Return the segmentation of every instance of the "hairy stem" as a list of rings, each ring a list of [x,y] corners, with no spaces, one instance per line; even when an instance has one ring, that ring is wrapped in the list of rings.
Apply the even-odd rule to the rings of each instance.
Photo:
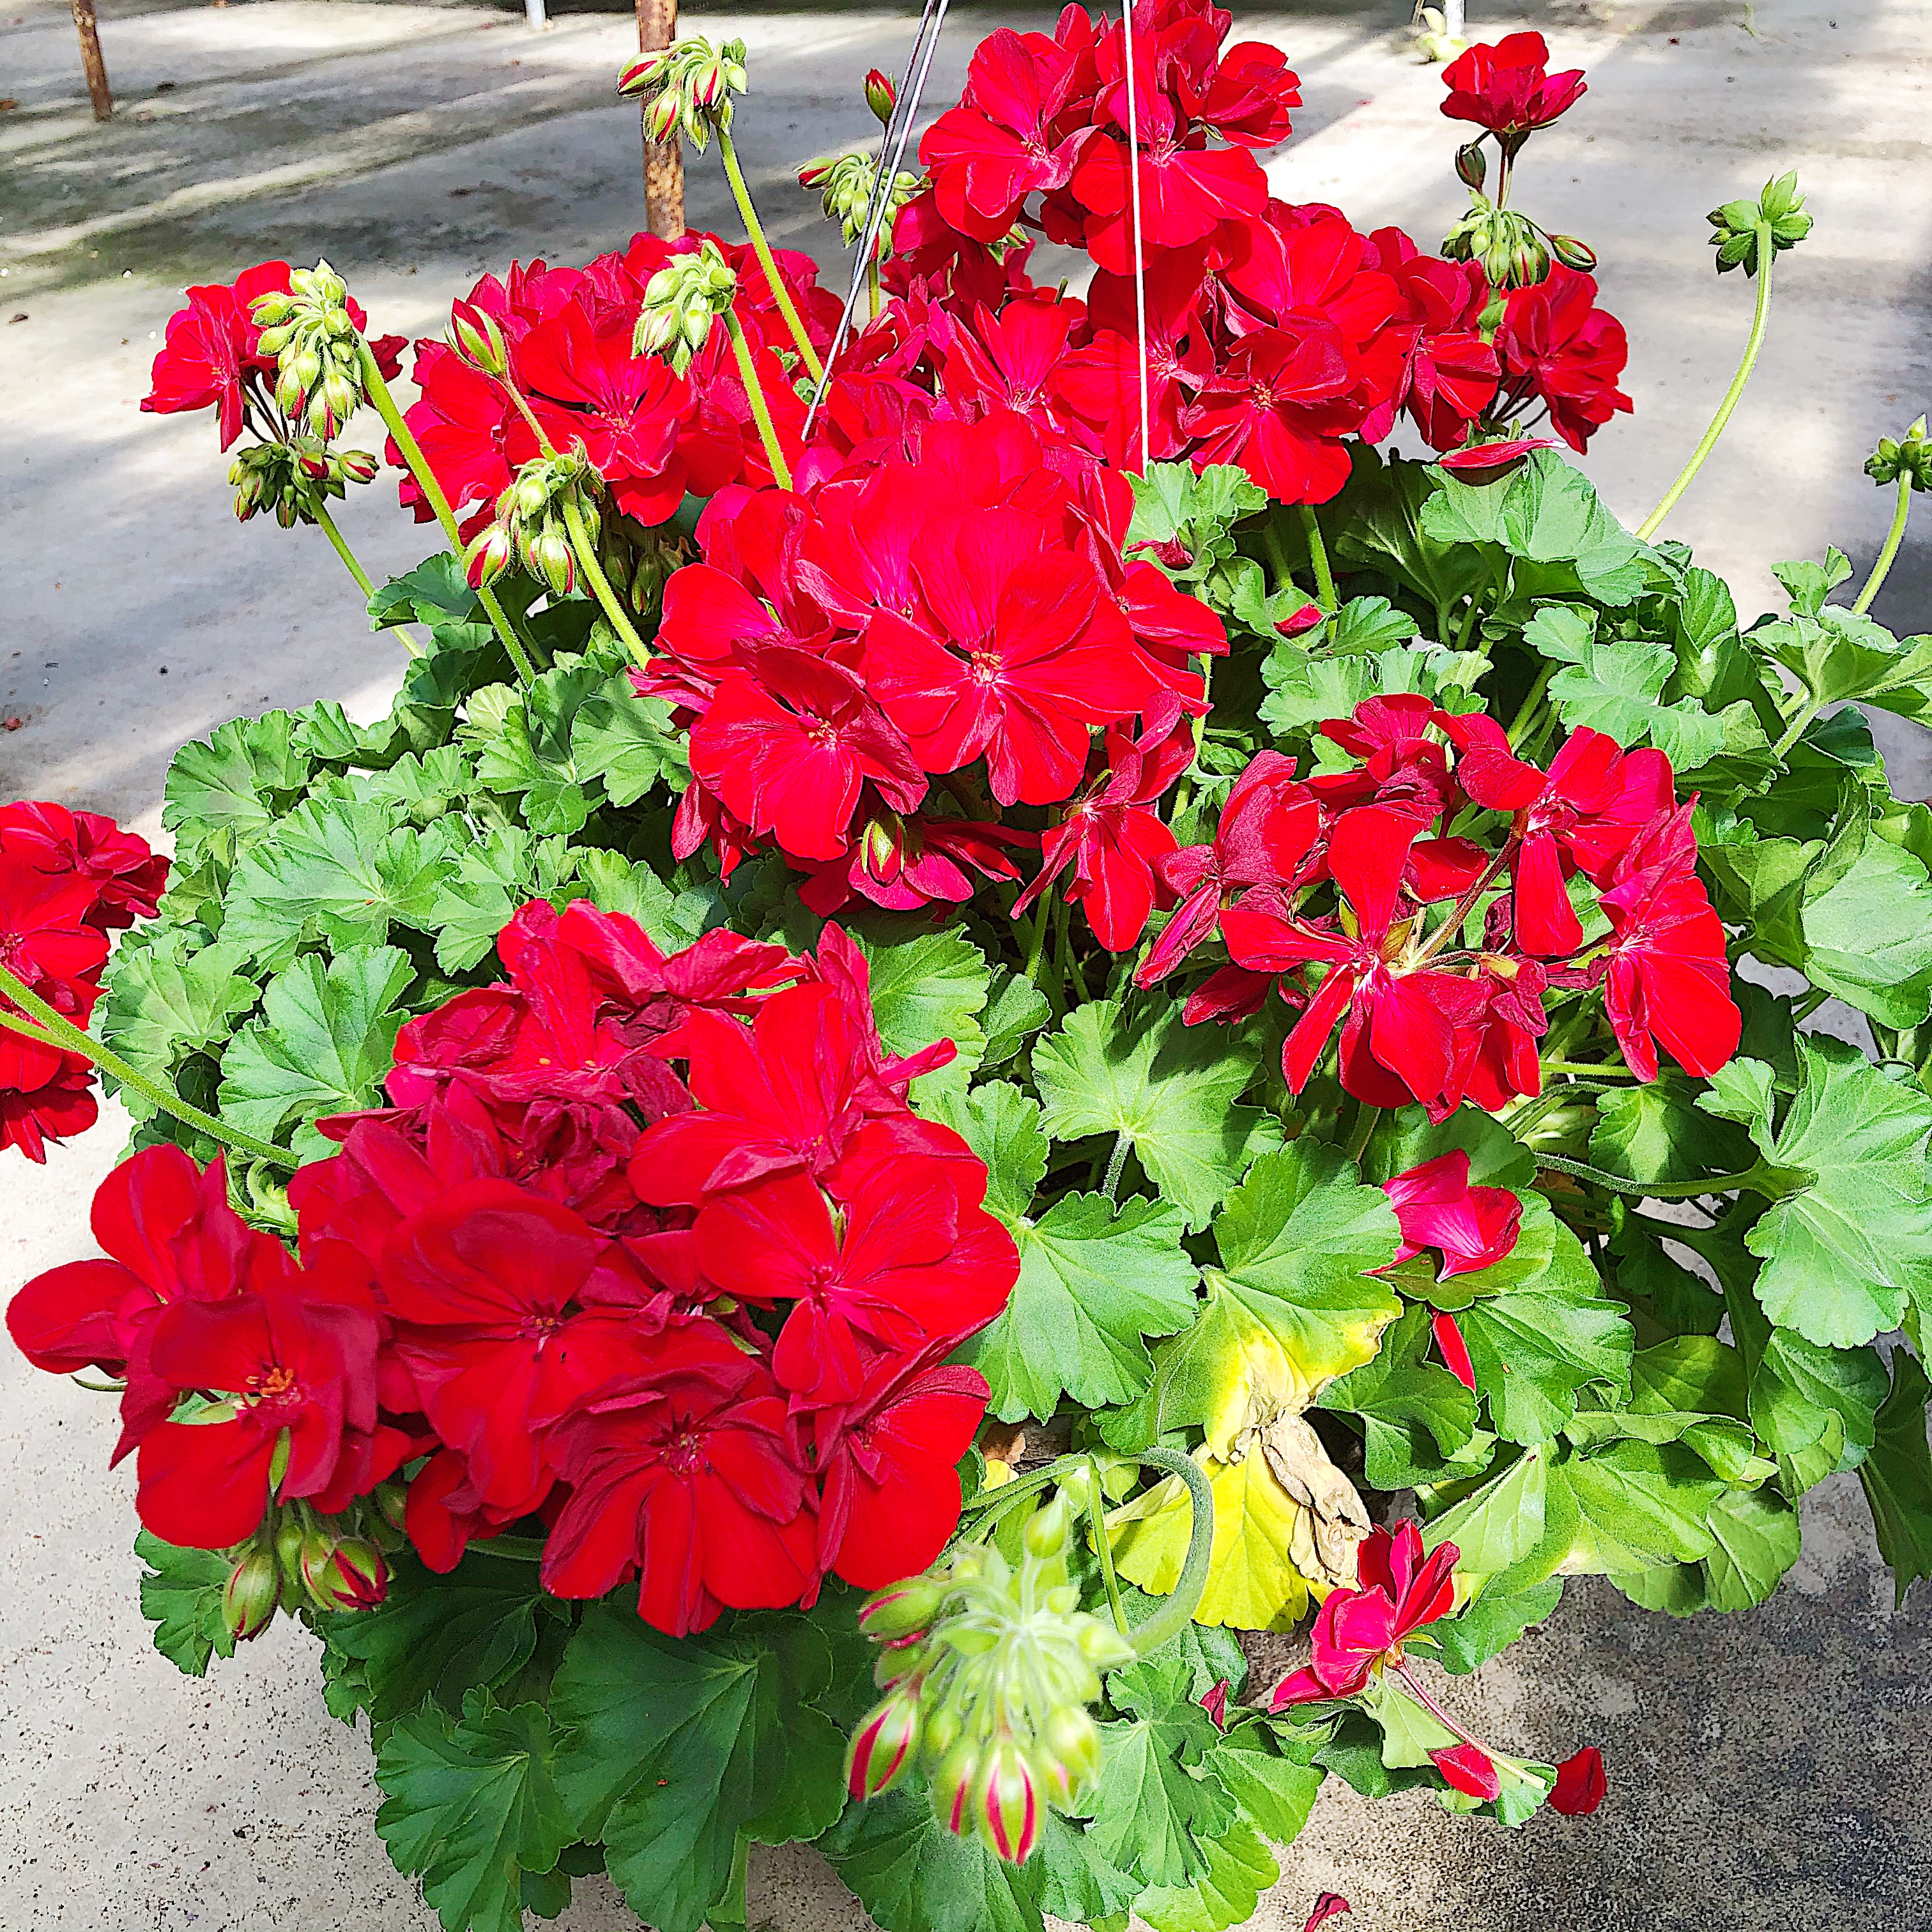
[[[449,501],[382,376],[366,338],[358,335],[365,389],[422,491],[453,553],[460,562],[466,549]],[[526,649],[493,590],[484,584],[477,587],[476,595],[511,658],[522,683],[533,683],[537,672]]]
[[[1740,364],[1712,422],[1682,471],[1655,508],[1634,532],[1640,539],[1647,542],[1655,533],[1711,453],[1736,407],[1754,369],[1766,332],[1775,249],[1771,224],[1760,220],[1756,228],[1756,262],[1758,286],[1754,319]]]
[[[1773,756],[1780,760],[1786,757],[1822,708],[1822,700],[1809,698],[1803,704],[1773,748]]]
[[[1507,744],[1514,752],[1537,721],[1540,708],[1559,665],[1553,662],[1545,664],[1532,686],[1507,734]]]
[[[290,1171],[299,1166],[298,1158],[289,1150],[256,1138],[190,1105],[171,1088],[142,1073],[92,1036],[64,1018],[4,968],[0,966],[0,994],[17,1006],[27,1018],[0,1010],[0,1028],[50,1046],[84,1057],[123,1085],[142,1095],[155,1106],[241,1153]]]
[[[1633,1198],[1690,1199],[1701,1196],[1723,1194],[1746,1187],[1753,1187],[1766,1176],[1761,1164],[1738,1174],[1712,1176],[1689,1180],[1634,1182],[1595,1167],[1537,1150],[1534,1156],[1538,1166],[1585,1180],[1613,1192]]]
[[[1178,1477],[1187,1489],[1192,1506],[1189,1546],[1175,1588],[1158,1610],[1131,1632],[1138,1655],[1145,1658],[1178,1637],[1191,1623],[1198,1608],[1209,1578],[1214,1535],[1214,1506],[1208,1478],[1192,1457],[1180,1451],[1156,1446],[1141,1451],[1138,1459],[1143,1465]]]
[[[1124,1636],[1129,1630],[1116,1574],[1106,1519],[1105,1497],[1097,1460],[1090,1454],[1087,1459],[1088,1481],[1088,1510],[1112,1614],[1117,1629]]]
[[[727,310],[724,318],[734,355],[754,420],[776,481],[782,489],[790,490],[791,478],[765,398],[758,380],[751,350],[734,313]]]
[[[1312,504],[1303,503],[1298,508],[1316,580],[1318,600],[1324,610],[1332,614],[1338,605],[1336,587],[1316,513]]]
[[[776,303],[806,367],[815,383],[823,380],[824,370],[806,331],[802,321],[780,274],[751,197],[729,133],[720,127],[718,135],[721,156],[742,221]]]
[[[580,506],[572,493],[563,497],[563,519],[578,561],[597,600],[634,662],[641,668],[647,663],[650,654],[614,591],[597,556],[596,543],[586,526]]]
[[[1851,608],[1855,614],[1865,614],[1885,581],[1900,547],[1908,520],[1912,484],[1911,474],[1905,471],[1898,479],[1896,504],[1890,528],[1870,576]]]
[[[1124,1130],[1118,1133],[1106,1168],[1102,1190],[1111,1208],[1116,1204],[1118,1191],[1126,1155],[1131,1144],[1132,1136]]]
[[[365,602],[373,600],[376,592],[374,585],[318,494],[310,505],[316,521],[363,592]],[[412,657],[423,655],[423,647],[408,628],[402,626],[390,626]]]

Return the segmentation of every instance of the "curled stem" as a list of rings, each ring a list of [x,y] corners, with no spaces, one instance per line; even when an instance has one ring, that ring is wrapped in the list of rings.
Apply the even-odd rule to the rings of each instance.
[[[1540,1151],[1534,1152],[1538,1166],[1586,1180],[1612,1192],[1632,1198],[1690,1199],[1707,1195],[1718,1195],[1756,1185],[1760,1180],[1768,1178],[1761,1165],[1739,1174],[1679,1181],[1633,1181],[1592,1166]]]
[[[1192,1504],[1190,1544],[1175,1588],[1156,1612],[1130,1633],[1141,1658],[1150,1656],[1178,1636],[1192,1621],[1208,1582],[1214,1538],[1214,1507],[1212,1492],[1205,1474],[1191,1456],[1178,1450],[1154,1445],[1138,1453],[1142,1464],[1179,1478],[1188,1490]]]
[[[1771,224],[1762,220],[1756,224],[1756,237],[1758,288],[1754,320],[1739,366],[1712,422],[1682,472],[1635,533],[1640,540],[1648,542],[1708,458],[1736,407],[1754,367],[1767,328],[1775,245]]]
[[[723,316],[752,412],[776,481],[782,489],[790,490],[792,478],[758,376],[751,350],[734,313],[728,309]]]
[[[566,495],[563,500],[563,518],[576,558],[597,601],[634,662],[640,668],[646,664],[650,653],[614,591],[597,556],[596,544],[574,495]]]
[[[262,1141],[190,1105],[171,1088],[144,1075],[92,1035],[68,1020],[4,967],[0,967],[0,994],[20,1008],[26,1018],[0,1010],[0,1028],[43,1044],[85,1058],[122,1084],[140,1094],[159,1108],[238,1152],[287,1170],[293,1170],[300,1162],[290,1150]]]
[[[449,501],[388,387],[366,338],[358,334],[365,390],[424,494],[452,552],[460,562],[466,549]],[[536,668],[524,643],[490,586],[477,586],[476,594],[524,685],[535,682]]]
[[[374,586],[318,495],[310,505],[316,521],[364,594],[365,600],[373,600],[376,594]],[[423,648],[407,626],[391,626],[412,657],[422,656]]]
[[[738,208],[771,292],[806,367],[814,382],[822,382],[824,372],[798,311],[782,278],[754,206],[730,134],[721,127],[717,132],[721,156]]]
[[[1854,614],[1865,614],[1885,581],[1899,550],[1906,526],[1912,480],[1910,472],[1904,472],[1898,478],[1896,503],[1890,529],[1870,575],[1852,608]]]

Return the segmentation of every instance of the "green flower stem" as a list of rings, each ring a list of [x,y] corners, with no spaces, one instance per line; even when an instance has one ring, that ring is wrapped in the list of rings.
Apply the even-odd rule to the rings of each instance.
[[[1910,472],[1902,472],[1898,480],[1896,505],[1890,528],[1870,576],[1852,607],[1854,614],[1866,614],[1888,574],[1901,545],[1907,522],[1912,479]]]
[[[365,601],[373,600],[376,594],[375,587],[318,495],[310,505],[316,522],[364,594]],[[391,626],[412,657],[423,655],[423,648],[408,628],[400,626]]]
[[[1822,700],[1811,698],[1802,704],[1789,726],[1773,748],[1773,757],[1781,760],[1786,756],[1804,731],[1818,716],[1822,707]]]
[[[1627,1068],[1604,1064],[1581,1063],[1561,1060],[1550,1060],[1542,1062],[1543,1072],[1622,1080],[1634,1080],[1639,1077]]]
[[[586,526],[580,506],[573,493],[563,496],[562,515],[574,554],[596,598],[632,658],[640,668],[647,664],[650,652],[619,601],[598,559],[596,543]]]
[[[1336,587],[1316,511],[1312,505],[1303,503],[1298,508],[1316,580],[1318,600],[1325,611],[1332,614],[1338,606]]]
[[[1036,986],[1040,979],[1048,924],[1048,908],[1043,901],[1036,904],[1034,910],[1024,969],[1025,976]]]
[[[1687,1199],[1708,1195],[1720,1195],[1747,1187],[1760,1192],[1760,1184],[1770,1182],[1772,1177],[1762,1164],[1737,1174],[1712,1176],[1691,1180],[1635,1182],[1588,1165],[1538,1151],[1534,1156],[1538,1166],[1585,1180],[1618,1194],[1635,1198]]]
[[[1344,1152],[1346,1159],[1358,1165],[1371,1138],[1380,1110],[1358,1097],[1356,1111]]]
[[[1116,1205],[1118,1191],[1126,1155],[1131,1144],[1131,1136],[1124,1130],[1118,1133],[1106,1168],[1102,1190],[1110,1207]]]
[[[723,316],[752,411],[775,478],[780,488],[790,490],[792,479],[757,374],[751,350],[734,313],[728,309]]]
[[[1192,1623],[1209,1579],[1214,1536],[1214,1505],[1208,1478],[1192,1457],[1178,1450],[1154,1446],[1141,1451],[1138,1460],[1144,1466],[1178,1477],[1188,1490],[1192,1506],[1190,1544],[1176,1586],[1160,1610],[1130,1633],[1139,1657],[1149,1657],[1178,1636]]]
[[[0,1027],[50,1046],[84,1057],[122,1084],[140,1094],[157,1107],[240,1153],[292,1172],[300,1162],[290,1150],[262,1141],[192,1106],[167,1087],[142,1074],[87,1032],[72,1024],[3,967],[0,967],[0,994],[21,1009],[28,1019],[0,1010]]]
[[[879,262],[876,254],[867,266],[867,288],[869,315],[872,320],[877,320],[881,311],[883,297]]]
[[[1466,1729],[1429,1694],[1406,1663],[1392,1664],[1389,1668],[1415,1701],[1462,1742],[1480,1751],[1499,1772],[1506,1772],[1520,1781],[1533,1781],[1523,1764],[1498,1751]]]
[[[1546,664],[1532,686],[1506,735],[1509,749],[1515,751],[1538,719],[1539,710],[1559,665],[1553,662]]]
[[[388,388],[365,337],[358,336],[366,392],[413,474],[459,563],[465,548],[450,502]],[[484,584],[476,592],[494,629],[504,644],[522,683],[533,683],[537,673],[527,650],[492,589]]]
[[[1098,1461],[1090,1454],[1086,1458],[1089,1486],[1087,1499],[1088,1510],[1112,1614],[1117,1629],[1124,1636],[1129,1630],[1112,1552],[1110,1536],[1106,1522],[1106,1502]]]
[[[1766,334],[1769,310],[1773,264],[1776,250],[1772,224],[1761,220],[1755,228],[1758,286],[1754,316],[1740,364],[1712,422],[1684,466],[1660,502],[1634,533],[1641,541],[1648,542],[1702,467],[1734,412],[1753,370]]]
[[[730,135],[722,126],[717,131],[721,156],[739,211],[772,295],[806,368],[814,382],[823,382],[824,368],[806,331],[803,322],[782,279],[754,206]]]

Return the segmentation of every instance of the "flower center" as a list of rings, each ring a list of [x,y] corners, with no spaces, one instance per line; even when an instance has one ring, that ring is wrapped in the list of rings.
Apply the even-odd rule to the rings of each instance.
[[[692,1472],[707,1466],[700,1438],[693,1431],[686,1430],[671,1438],[664,1452],[664,1460],[671,1468]]]
[[[265,1373],[250,1376],[245,1395],[249,1401],[257,1403],[274,1402],[289,1396],[296,1390],[296,1378],[293,1370],[278,1364],[268,1369]]]

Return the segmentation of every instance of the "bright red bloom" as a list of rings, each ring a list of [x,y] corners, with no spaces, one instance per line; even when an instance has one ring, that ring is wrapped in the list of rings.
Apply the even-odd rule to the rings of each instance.
[[[153,917],[166,881],[170,862],[140,837],[104,816],[45,801],[21,801],[0,806],[0,850],[25,856],[44,872],[85,878],[94,886],[96,898],[87,921],[109,931],[126,927],[137,916]]]
[[[1414,818],[1377,805],[1346,812],[1330,833],[1328,862],[1354,928],[1306,922],[1246,903],[1222,913],[1222,933],[1235,964],[1252,970],[1281,973],[1311,962],[1326,967],[1326,975],[1284,1045],[1283,1074],[1293,1092],[1304,1087],[1339,1020],[1342,1024],[1340,1073],[1345,1090],[1374,1106],[1421,1102],[1435,1118],[1445,1118],[1456,1102],[1450,1096],[1457,1027],[1471,1017],[1480,995],[1467,981],[1408,956],[1414,915],[1402,910],[1402,880],[1416,838]]]
[[[861,1589],[873,1590],[922,1570],[937,1558],[958,1522],[962,1493],[957,1465],[970,1445],[986,1411],[988,1385],[974,1370],[934,1364],[929,1353],[910,1362],[888,1357],[879,1364],[848,1406],[815,1411],[808,1419],[824,1487],[818,1521],[818,1564]]]
[[[1136,984],[1150,987],[1172,972],[1195,948],[1214,933],[1222,905],[1234,895],[1256,886],[1292,887],[1309,874],[1320,830],[1320,811],[1307,788],[1296,781],[1294,761],[1277,752],[1258,753],[1234,782],[1222,807],[1213,844],[1176,850],[1156,862],[1162,885],[1184,896],[1136,974]]]
[[[632,1574],[639,1577],[638,1615],[674,1637],[707,1628],[727,1608],[779,1607],[811,1595],[817,1542],[811,1490],[782,1396],[764,1365],[714,1322],[699,1320],[657,1337],[638,1376],[572,1408],[550,1430],[547,1446],[571,1490],[547,1541],[541,1580],[553,1595],[597,1598]]]
[[[541,1503],[554,1478],[536,1432],[583,1394],[639,1366],[641,1339],[663,1322],[660,1286],[645,1279],[622,1250],[568,1209],[502,1181],[484,1180],[461,1184],[403,1226],[385,1246],[379,1268],[384,1303],[395,1323],[394,1348],[412,1378],[424,1412],[442,1440],[464,1456],[476,1495],[483,1506],[505,1514],[520,1514]]]
[[[174,314],[166,326],[165,344],[152,364],[150,392],[140,405],[145,412],[173,413],[218,406],[221,450],[231,448],[243,428],[244,375],[250,371],[268,372],[276,367],[274,358],[262,358],[256,351],[261,331],[249,317],[252,302],[263,293],[287,292],[290,269],[286,262],[271,261],[244,271],[232,285],[203,285],[187,290],[188,307]]]
[[[1427,256],[1399,229],[1386,228],[1370,236],[1371,256],[1394,282],[1407,307],[1407,316],[1389,330],[1387,348],[1398,350],[1402,357],[1384,400],[1363,427],[1364,439],[1378,442],[1389,433],[1398,412],[1405,410],[1431,446],[1442,450],[1460,441],[1495,396],[1500,369],[1496,352],[1480,333],[1480,321],[1491,296],[1487,279],[1480,264]]]
[[[943,817],[902,818],[880,806],[859,828],[850,848],[814,870],[798,890],[802,903],[823,918],[839,913],[855,894],[889,910],[912,910],[938,901],[958,904],[974,896],[976,877],[1011,881],[1021,877],[1009,851],[1036,846],[1038,835],[985,820]]]
[[[139,1447],[137,1508],[144,1526],[164,1540],[180,1546],[220,1550],[242,1541],[259,1526],[271,1497],[309,1501],[323,1514],[335,1513],[392,1471],[406,1447],[394,1431],[388,1467],[372,1464],[376,1423],[376,1368],[378,1329],[374,1309],[310,1294],[305,1283],[292,1280],[222,1300],[176,1300],[157,1316],[148,1347],[152,1372],[172,1388],[211,1395],[214,1404],[184,1420],[161,1420],[145,1434]],[[285,1444],[286,1462],[272,1486],[272,1468]]]
[[[1322,734],[1363,763],[1358,770],[1311,777],[1309,788],[1332,811],[1373,803],[1397,812],[1414,820],[1420,835],[1445,811],[1452,790],[1445,749],[1430,734],[1440,721],[1432,700],[1417,694],[1406,693],[1365,698],[1348,720],[1328,720],[1321,727]]]
[[[1317,1932],[1335,1918],[1351,1912],[1352,1909],[1349,1901],[1340,1894],[1324,1892],[1319,1896],[1304,1927],[1303,1932]]]
[[[1438,1310],[1432,1312],[1430,1319],[1432,1334],[1444,1365],[1466,1388],[1474,1393],[1478,1387],[1473,1364],[1464,1337],[1453,1313]]]
[[[1625,1061],[1642,1080],[1655,1080],[1660,1044],[1688,1072],[1708,1078],[1736,1054],[1741,1038],[1742,1016],[1732,996],[1724,930],[1694,872],[1659,869],[1637,874],[1603,895],[1600,904],[1612,922],[1612,935],[1603,985],[1606,1010]]]
[[[1544,282],[1509,292],[1495,345],[1503,363],[1502,395],[1518,406],[1532,398],[1547,404],[1552,426],[1573,449],[1584,451],[1592,435],[1616,413],[1631,412],[1632,400],[1616,386],[1628,361],[1628,342],[1622,323],[1595,304],[1597,284],[1591,277],[1552,262]]]
[[[1351,472],[1344,436],[1363,423],[1366,406],[1355,395],[1361,376],[1359,366],[1334,332],[1264,328],[1239,340],[1203,392],[1195,422],[1197,463],[1237,463],[1274,498],[1288,504],[1325,502],[1340,492]]]
[[[1450,1747],[1431,1750],[1429,1756],[1448,1784],[1455,1790],[1486,1802],[1495,1799],[1500,1792],[1500,1775],[1493,1760],[1478,1745],[1465,1742]]]
[[[1384,1664],[1401,1661],[1401,1645],[1413,1632],[1449,1614],[1454,1603],[1454,1569],[1460,1554],[1456,1545],[1445,1542],[1425,1557],[1420,1533],[1413,1521],[1404,1520],[1393,1535],[1380,1527],[1372,1530],[1358,1551],[1358,1588],[1337,1588],[1324,1600],[1313,1624],[1311,1664],[1288,1676],[1276,1687],[1270,1707],[1277,1712],[1297,1702],[1349,1697],[1361,1692]]]
[[[1520,1232],[1522,1203],[1510,1189],[1469,1185],[1470,1160],[1467,1153],[1458,1148],[1394,1177],[1382,1184],[1396,1211],[1402,1242],[1391,1267],[1430,1248],[1441,1252],[1442,1279],[1482,1269],[1504,1258],[1514,1250]]]
[[[1601,1754],[1596,1746],[1585,1746],[1558,1767],[1556,1780],[1549,1799],[1552,1808],[1564,1816],[1588,1816],[1597,1810],[1606,1793],[1607,1785]]]
[[[1549,48],[1541,34],[1528,31],[1507,35],[1499,43],[1473,45],[1442,70],[1442,80],[1450,92],[1441,106],[1444,116],[1474,123],[1502,136],[1512,152],[1528,134],[1555,122],[1588,90],[1582,70],[1548,74]]]
[[[1549,1028],[1542,1001],[1550,976],[1538,961],[1504,952],[1478,953],[1467,971],[1483,996],[1483,1005],[1458,1037],[1458,1064],[1451,1090],[1489,1111],[1498,1111],[1517,1096],[1534,1096],[1542,1090],[1539,1041]]]
[[[1070,338],[1086,320],[1084,304],[1044,290],[1009,302],[997,316],[982,306],[974,311],[970,326],[962,322],[956,329],[945,354],[943,388],[948,404],[971,417],[994,409],[1006,409],[1034,420],[1045,420],[1053,377],[1068,352]]]

